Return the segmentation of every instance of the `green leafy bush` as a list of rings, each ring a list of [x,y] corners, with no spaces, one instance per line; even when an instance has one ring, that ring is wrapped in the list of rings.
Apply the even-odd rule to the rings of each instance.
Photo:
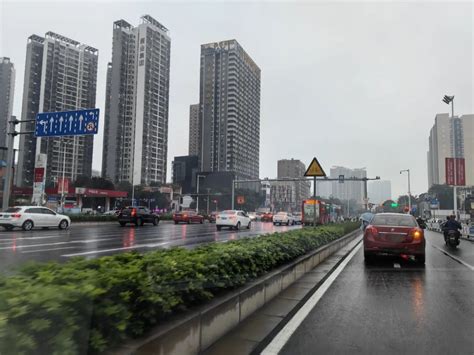
[[[340,237],[358,227],[356,223],[345,224],[303,229],[222,243],[213,243],[191,250],[180,248],[155,251],[143,254],[131,252],[89,260],[77,258],[63,264],[55,263],[36,263],[25,266],[14,276],[4,276],[0,278],[0,354],[65,354],[98,353],[117,345],[128,338],[138,337],[173,313],[184,310],[207,301],[226,290],[241,286],[253,279],[304,254]]]

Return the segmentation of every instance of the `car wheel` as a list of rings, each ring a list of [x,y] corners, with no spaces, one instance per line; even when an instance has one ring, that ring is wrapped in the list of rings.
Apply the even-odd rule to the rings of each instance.
[[[247,228],[247,229],[251,229],[251,221],[249,221]]]
[[[153,222],[152,222],[154,226],[157,226],[159,223],[159,219],[155,217],[153,220]]]
[[[22,228],[25,231],[29,231],[33,229],[34,225],[33,221],[29,220],[27,220],[23,223]]]
[[[240,230],[240,225],[241,227],[240,221],[236,224],[235,229],[236,230],[238,230],[236,231]]]
[[[374,255],[368,252],[364,251],[364,261],[367,265],[368,264],[372,263],[374,259]]]
[[[13,227],[11,226],[4,226],[4,229],[8,231],[12,231],[13,229]]]
[[[119,222],[120,226],[123,227],[126,225],[126,222]]]
[[[188,219],[187,224],[190,224],[192,222],[189,220]]]
[[[424,255],[420,255],[416,257],[416,262],[421,265],[424,265],[425,263],[425,255],[423,254]]]
[[[286,224],[288,227],[290,225],[290,221],[288,220]]]
[[[221,231],[222,227],[218,225],[217,227],[216,225],[217,230],[220,231]]]
[[[174,221],[174,224],[177,225],[178,223],[178,221]]]
[[[59,224],[59,229],[63,230],[68,228],[69,224],[67,220],[63,219]]]
[[[201,219],[200,222],[200,224],[203,224],[203,219]]]
[[[278,224],[275,222],[272,224],[275,226]]]

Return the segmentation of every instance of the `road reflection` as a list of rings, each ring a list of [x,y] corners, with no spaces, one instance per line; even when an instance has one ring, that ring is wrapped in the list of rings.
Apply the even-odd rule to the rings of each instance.
[[[123,237],[123,244],[122,242],[123,247],[130,247],[135,245],[135,228],[131,228],[127,231],[129,232]]]

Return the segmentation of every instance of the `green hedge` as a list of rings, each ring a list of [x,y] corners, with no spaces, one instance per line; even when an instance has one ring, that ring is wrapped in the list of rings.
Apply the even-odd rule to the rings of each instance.
[[[247,282],[316,248],[340,237],[359,226],[355,223],[345,224],[303,229],[222,243],[209,244],[192,250],[180,248],[155,251],[142,254],[131,252],[89,260],[83,259],[73,259],[66,263],[29,264],[13,276],[0,277],[0,354],[65,354],[98,353],[117,345],[126,339],[138,337],[173,313],[184,310],[207,301],[226,290],[241,286]]]

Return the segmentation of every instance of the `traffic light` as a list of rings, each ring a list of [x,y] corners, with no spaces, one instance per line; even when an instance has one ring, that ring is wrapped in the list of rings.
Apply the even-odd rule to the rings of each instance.
[[[393,208],[397,208],[398,207],[398,203],[394,203],[396,202],[392,203],[391,204],[392,209]]]

